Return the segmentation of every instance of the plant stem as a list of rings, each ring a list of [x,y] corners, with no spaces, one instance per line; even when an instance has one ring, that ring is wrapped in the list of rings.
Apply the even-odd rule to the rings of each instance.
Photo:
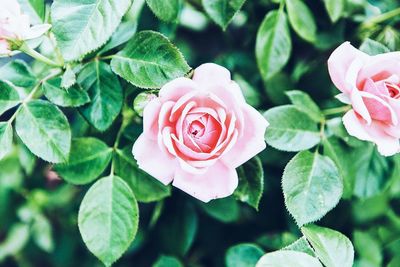
[[[385,21],[396,16],[400,15],[400,8],[396,8],[388,12],[378,15],[367,20],[363,23],[364,26],[373,24],[377,24]]]
[[[17,49],[29,55],[37,60],[42,62],[53,67],[62,67],[62,65],[57,63],[41,54],[28,46],[26,43],[24,43]]]
[[[322,112],[325,116],[339,114],[346,112],[351,109],[351,106],[341,106],[343,107],[339,107],[327,109],[323,110]]]

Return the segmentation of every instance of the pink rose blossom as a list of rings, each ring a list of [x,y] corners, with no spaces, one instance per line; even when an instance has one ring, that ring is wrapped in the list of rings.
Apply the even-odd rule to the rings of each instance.
[[[8,40],[26,40],[33,39],[39,37],[49,30],[51,26],[48,24],[36,25],[32,27],[30,25],[30,20],[28,16],[24,14],[22,14],[20,6],[17,0],[1,0],[0,15],[0,55],[7,55],[11,53]]]
[[[353,109],[347,112],[343,118],[343,123],[349,134],[356,137],[361,140],[373,142],[377,145],[378,151],[385,156],[389,156],[398,153],[400,149],[399,141],[400,135],[400,52],[394,52],[382,54],[374,56],[370,56],[356,49],[348,41],[340,46],[333,52],[328,61],[329,72],[332,80],[336,87],[342,92],[338,97],[342,102],[351,104]]]
[[[145,107],[143,117],[144,132],[140,135],[133,147],[133,154],[138,163],[139,167],[166,185],[171,182],[176,187],[205,202],[218,198],[222,198],[231,195],[238,185],[238,176],[235,169],[265,149],[264,135],[268,123],[258,111],[246,103],[240,88],[231,78],[230,71],[218,65],[209,63],[202,65],[195,70],[193,79],[183,78],[178,78],[168,83],[162,87],[159,93],[159,97],[153,100]]]

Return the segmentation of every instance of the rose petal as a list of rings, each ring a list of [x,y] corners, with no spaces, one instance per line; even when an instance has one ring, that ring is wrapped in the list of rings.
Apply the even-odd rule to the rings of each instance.
[[[360,93],[361,92],[356,89],[351,91],[350,97],[352,104],[354,110],[363,118],[364,118],[367,123],[370,124],[372,120],[367,108]]]
[[[207,90],[207,88],[211,86],[220,85],[224,86],[229,84],[231,81],[231,75],[229,71],[225,68],[216,64],[212,63],[207,63],[200,66],[194,70],[193,78],[192,79],[201,86],[201,90]]]
[[[168,155],[162,152],[156,142],[147,138],[142,133],[139,137],[134,144],[132,151],[134,157],[137,161],[139,168],[143,170],[160,181],[161,182],[166,185],[170,183],[173,179],[177,163],[174,157]]]
[[[208,202],[213,199],[226,197],[232,194],[238,185],[238,177],[235,169],[227,166],[218,160],[215,164],[208,168],[206,172],[202,174],[194,175],[192,173],[188,173],[182,170],[177,170],[173,183],[174,186],[204,202]]]
[[[153,140],[157,140],[158,130],[158,117],[160,113],[161,108],[161,104],[160,100],[158,98],[151,100],[145,107],[143,113],[143,131],[147,138],[149,138]]]
[[[23,37],[26,40],[34,39],[39,37],[46,33],[52,26],[49,24],[40,24],[42,25],[37,25],[33,26],[28,30],[25,33]]]
[[[199,90],[197,84],[190,79],[183,77],[172,80],[165,85],[160,89],[159,94],[160,100],[163,102],[170,101],[174,101],[174,102],[178,101],[178,99],[190,92],[194,91]]]
[[[397,116],[391,106],[383,99],[379,97],[369,93],[365,92],[360,92],[361,97],[362,95],[363,101],[371,117],[375,120],[384,121],[382,122],[390,123],[394,125],[398,125],[398,120]]]

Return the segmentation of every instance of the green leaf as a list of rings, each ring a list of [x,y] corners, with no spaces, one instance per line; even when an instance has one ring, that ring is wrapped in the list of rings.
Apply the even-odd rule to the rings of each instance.
[[[318,106],[311,98],[307,93],[297,90],[293,90],[291,91],[287,91],[286,93],[288,96],[293,105],[294,105],[301,111],[305,113],[316,122],[321,122],[324,118],[324,117],[321,111]]]
[[[321,138],[317,125],[308,115],[292,105],[286,105],[282,106],[276,107],[265,112],[264,117],[269,121],[270,125],[265,134],[265,139],[268,144],[277,149],[285,151],[299,151],[311,148],[320,142]]]
[[[287,6],[287,10],[290,23],[297,34],[306,41],[313,42],[316,40],[316,35],[317,29],[315,21],[312,13],[305,3],[301,0],[285,0]]]
[[[52,231],[52,227],[48,219],[43,215],[39,213],[35,215],[34,221],[32,225],[32,236],[34,241],[37,245],[39,247],[43,250],[49,253],[53,251],[54,251],[54,243]]]
[[[9,62],[0,68],[0,79],[2,80],[6,80],[10,82],[14,85],[20,87],[32,87],[36,84],[37,80],[35,76],[32,72],[30,68],[24,61],[20,60],[15,60]]]
[[[256,267],[314,267],[322,267],[322,264],[315,258],[307,254],[302,252],[292,251],[287,251],[281,250],[283,251],[278,251],[265,254],[257,263]]]
[[[230,223],[235,221],[239,219],[240,213],[240,208],[237,201],[234,198],[230,197],[226,197],[228,198],[217,199],[212,201],[208,203],[200,203],[200,205],[205,212],[210,216],[224,223]]]
[[[62,74],[61,86],[62,88],[67,89],[68,89],[76,83],[76,77],[75,73],[70,66],[67,66],[67,67],[63,75]]]
[[[45,1],[43,0],[17,0],[21,6],[22,9],[24,13],[28,14],[32,22],[35,24],[43,23],[45,19]]]
[[[177,20],[180,8],[180,0],[171,0],[167,1],[163,0],[146,0],[147,5],[148,5],[154,14],[160,19],[167,22],[173,22]]]
[[[0,122],[0,160],[2,159],[8,154],[12,151],[12,147],[13,135],[12,127],[11,123],[5,122]]]
[[[384,53],[390,52],[390,49],[388,48],[384,45],[378,42],[368,38],[366,38],[363,42],[360,47],[360,50],[369,55],[372,56]]]
[[[113,71],[129,82],[138,87],[145,88],[160,88],[169,81],[183,76],[191,70],[180,52],[166,37],[159,33],[151,31],[143,31],[136,34],[123,50],[113,57],[111,64]]]
[[[79,108],[80,111],[87,121],[100,131],[104,131],[108,129],[121,111],[123,100],[123,90],[117,77],[111,70],[110,66],[103,62],[99,61],[95,61],[85,66],[78,77],[78,82],[89,94],[91,101],[90,103]]]
[[[282,250],[286,250],[302,252],[306,253],[309,255],[314,257],[315,255],[315,254],[312,248],[305,237],[303,236],[291,244],[283,248]]]
[[[77,107],[85,104],[90,102],[89,94],[77,85],[71,87],[67,89],[62,88],[62,78],[53,78],[53,79],[45,81],[42,86],[42,89],[47,99],[57,105],[64,107]]]
[[[100,47],[109,39],[118,26],[123,16],[131,5],[132,1],[128,0],[55,0],[52,5],[51,10],[51,20],[53,24],[53,30],[62,53],[65,60],[70,61],[77,60]]]
[[[261,199],[263,193],[264,185],[264,174],[261,161],[258,157],[254,157],[243,165],[238,168],[237,170],[239,178],[239,184],[237,188],[234,193],[234,196],[241,201],[247,203],[251,206],[258,210],[259,203]]]
[[[114,155],[115,173],[126,181],[131,188],[139,202],[143,202],[147,203],[149,202],[158,201],[167,197],[171,195],[171,190],[170,186],[166,186],[164,185],[154,178],[141,170],[138,166],[132,154],[131,149],[131,145],[122,150],[118,149]]]
[[[69,159],[66,163],[55,165],[55,171],[64,179],[68,182],[77,185],[90,183],[100,176],[108,166],[112,156],[112,149],[103,142],[95,138],[89,138],[77,138],[72,141],[71,149]]]
[[[321,227],[314,225],[309,225],[307,226],[303,226],[301,230],[314,249],[316,255],[326,267],[352,267],[354,259],[354,250],[350,240],[345,236],[339,232],[326,228]]]
[[[330,18],[333,23],[337,22],[342,16],[345,10],[346,0],[323,0],[325,5],[325,7],[328,13]]]
[[[225,261],[226,267],[254,267],[258,261],[263,255],[264,253],[262,249],[256,245],[254,244],[240,244],[232,247],[228,249],[228,250],[225,257]]]
[[[109,176],[98,180],[88,191],[82,201],[79,211],[78,220],[78,224],[81,235],[88,249],[107,266],[111,266],[128,248],[135,236],[138,228],[139,212],[135,196],[127,184],[120,178],[116,176]]]
[[[241,75],[237,74],[234,75],[234,80],[237,82],[241,89],[245,98],[247,103],[254,107],[258,107],[261,103],[262,101],[260,93],[259,93],[255,87],[254,87],[244,79]]]
[[[337,168],[332,160],[326,156],[322,156],[317,153],[311,153],[307,151],[303,151],[298,153],[286,166],[282,178],[282,185],[286,206],[288,210],[295,219],[299,226],[318,220],[337,205],[342,195],[343,189],[343,184]]]
[[[8,233],[7,237],[0,245],[0,262],[4,260],[7,256],[15,255],[19,253],[25,246],[27,243],[29,239],[29,226],[25,224],[19,223],[15,223]]]
[[[18,135],[31,152],[37,156],[49,162],[58,163],[66,161],[70,150],[71,140],[71,133],[68,121],[64,114],[54,105],[46,101],[40,100],[34,100],[22,105],[17,115],[16,120],[15,128]]]
[[[5,81],[0,80],[0,115],[1,115],[6,111],[12,108],[20,103],[20,98],[18,93],[14,87],[9,83]]]
[[[239,11],[247,0],[202,0],[203,6],[206,12],[213,21],[225,30],[234,17]]]
[[[17,146],[18,150],[18,158],[21,165],[27,175],[31,175],[34,169],[36,163],[36,159],[37,159],[29,150],[22,141],[18,140]]]
[[[258,30],[256,42],[256,47],[255,51],[259,70],[264,80],[268,80],[269,79],[282,70],[289,60],[292,49],[292,44],[286,16],[282,9],[279,11],[270,11],[266,16]]]
[[[378,240],[371,235],[367,232],[355,231],[353,235],[354,243],[358,256],[363,260],[371,264],[371,266],[382,266],[383,257],[382,252],[382,247]]]
[[[136,33],[138,24],[136,20],[132,21],[128,20],[129,21],[124,21],[119,25],[117,29],[114,33],[111,38],[107,43],[101,50],[98,54],[103,54],[129,41],[135,34]]]
[[[175,257],[162,255],[158,259],[152,266],[153,267],[184,267],[182,263],[176,258]]]

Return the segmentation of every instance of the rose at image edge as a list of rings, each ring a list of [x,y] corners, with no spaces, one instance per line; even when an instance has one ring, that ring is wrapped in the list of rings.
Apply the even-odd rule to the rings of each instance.
[[[194,72],[193,79],[185,78],[178,78],[168,83],[162,87],[159,93],[159,97],[154,99],[145,107],[143,115],[143,124],[144,130],[133,146],[133,154],[138,163],[139,167],[166,185],[170,183],[196,198],[205,202],[218,198],[222,198],[231,195],[238,185],[238,176],[235,169],[266,148],[264,134],[268,124],[264,117],[255,109],[246,103],[240,88],[236,82],[232,81],[230,72],[225,68],[215,64],[210,63],[199,66]]]
[[[345,42],[334,51],[328,60],[328,66],[330,77],[337,88],[342,92],[337,98],[347,104],[351,104],[352,109],[345,114],[343,118],[343,123],[349,134],[361,140],[369,141],[375,143],[377,146],[379,153],[385,156],[390,156],[400,152],[400,146],[399,142],[400,134],[400,127],[399,123],[400,113],[400,52],[393,52],[370,56],[355,48],[349,42]]]

